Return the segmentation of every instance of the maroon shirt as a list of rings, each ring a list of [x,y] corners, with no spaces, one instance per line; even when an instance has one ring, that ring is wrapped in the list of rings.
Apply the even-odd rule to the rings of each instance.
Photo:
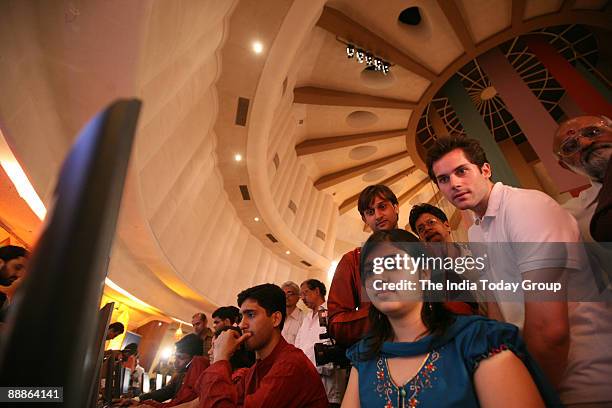
[[[318,408],[327,408],[329,404],[321,379],[314,366],[301,350],[286,342],[281,336],[278,343],[269,356],[256,362],[242,378],[232,380],[231,367],[229,361],[225,360],[215,362],[202,374],[200,392],[200,408],[213,407],[217,408],[234,407],[257,408],[295,408],[299,407]]]
[[[360,340],[369,329],[369,321],[368,316],[370,303],[361,301],[361,282],[359,266],[360,260],[360,247],[345,254],[337,265],[330,289],[327,303],[330,329],[331,334],[340,345],[347,347]]]
[[[197,388],[198,379],[209,366],[209,362],[208,358],[201,356],[194,356],[183,379],[182,383],[177,393],[169,402],[162,403],[152,400],[143,401],[140,403],[157,408],[167,408],[182,404],[193,400],[198,397]]]

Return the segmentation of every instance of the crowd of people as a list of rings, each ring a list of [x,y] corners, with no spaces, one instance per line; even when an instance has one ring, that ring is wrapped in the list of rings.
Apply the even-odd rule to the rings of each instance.
[[[399,201],[387,185],[370,185],[360,193],[357,210],[373,233],[362,246],[344,254],[338,264],[329,290],[318,279],[252,286],[237,294],[237,304],[224,306],[212,312],[212,330],[204,313],[193,315],[193,332],[176,343],[175,368],[179,374],[163,388],[120,403],[124,405],[200,407],[438,407],[569,406],[586,408],[612,406],[612,303],[609,285],[612,265],[606,262],[607,242],[611,242],[612,122],[606,117],[586,116],[564,121],[555,136],[553,150],[563,167],[588,177],[592,186],[562,206],[544,193],[493,182],[494,171],[478,141],[466,137],[452,136],[438,139],[428,153],[426,164],[429,176],[452,207],[473,212],[474,220],[468,231],[469,244],[453,241],[449,219],[443,210],[427,202],[412,207],[406,229],[399,229]],[[430,288],[416,285],[409,298],[392,284],[429,280],[439,282],[477,281],[484,276],[499,281],[561,282],[564,289],[542,300],[540,292],[523,291],[512,301],[497,292],[477,289],[433,293]],[[490,258],[485,272],[472,269],[463,272],[423,268],[411,271],[389,266],[381,272],[373,269],[376,259],[417,258],[425,254],[453,259],[475,256],[471,243],[507,244]],[[597,301],[569,298],[572,276],[587,268],[598,293]],[[10,282],[16,274],[1,249],[2,283]],[[592,244],[596,251],[560,250],[549,243]],[[387,289],[376,289],[375,279],[386,284]],[[339,349],[348,359],[336,358]]]

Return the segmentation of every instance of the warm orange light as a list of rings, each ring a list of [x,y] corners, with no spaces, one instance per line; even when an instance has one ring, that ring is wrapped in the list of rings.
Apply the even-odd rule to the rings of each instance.
[[[47,211],[43,203],[30,182],[27,176],[21,167],[18,162],[0,131],[0,164],[8,176],[15,187],[19,195],[29,206],[39,219],[43,220],[45,218]]]
[[[139,305],[147,308],[156,310],[156,308],[139,299],[116,284],[107,277],[106,279],[105,277],[105,284],[114,290],[125,296]]]

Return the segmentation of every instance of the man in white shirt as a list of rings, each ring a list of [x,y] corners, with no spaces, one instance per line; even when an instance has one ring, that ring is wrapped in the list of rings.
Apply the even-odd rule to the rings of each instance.
[[[581,191],[579,197],[574,198],[565,203],[564,207],[577,219],[584,241],[593,242],[589,229],[590,222],[597,204],[599,194],[608,164],[612,155],[612,120],[604,116],[584,115],[567,120],[560,125],[553,139],[553,152],[557,157],[561,166],[574,172],[588,177],[591,183],[591,187]]]
[[[291,281],[287,281],[281,285],[281,287],[285,293],[286,299],[287,318],[286,318],[282,332],[282,335],[288,343],[295,345],[295,340],[299,329],[302,323],[303,317],[304,315],[301,309],[296,306],[300,298],[300,290],[297,284]]]
[[[552,199],[542,192],[515,188],[491,182],[492,169],[482,148],[476,140],[460,137],[440,138],[428,154],[427,164],[430,177],[450,203],[462,210],[470,209],[476,214],[475,222],[468,232],[470,242],[501,243],[497,247],[502,253],[490,260],[492,277],[497,280],[538,281],[559,280],[564,285],[565,272],[579,270],[582,266],[579,254],[572,250],[564,251],[548,243],[575,243],[581,241],[576,221]],[[553,299],[543,302],[527,291],[520,291],[523,302],[499,302],[505,320],[520,327],[530,351],[553,384],[558,386],[565,376],[570,342],[570,318],[568,314],[568,305],[563,291]]]
[[[303,282],[300,287],[300,295],[303,302],[309,309],[305,314],[302,323],[295,340],[295,346],[301,349],[316,367],[320,375],[327,394],[330,406],[339,406],[342,400],[346,386],[346,370],[335,367],[330,363],[323,366],[316,366],[316,362],[314,348],[315,343],[321,343],[320,334],[324,334],[326,330],[319,322],[319,310],[326,310],[327,304],[325,300],[326,290],[325,286],[321,281],[314,279],[310,279]]]

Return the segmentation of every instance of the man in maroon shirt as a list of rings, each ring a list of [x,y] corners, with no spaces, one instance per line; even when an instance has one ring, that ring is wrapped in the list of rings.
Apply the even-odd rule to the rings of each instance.
[[[200,392],[200,408],[214,407],[219,408],[229,407],[268,408],[296,407],[323,408],[328,406],[328,400],[321,380],[314,366],[301,350],[286,342],[281,334],[286,314],[286,301],[285,294],[281,288],[272,284],[263,284],[245,290],[238,295],[238,302],[243,318],[239,326],[244,333],[240,336],[233,330],[224,331],[214,342],[213,353],[214,363],[202,374]],[[237,384],[232,383],[230,358],[242,342],[256,353],[257,361],[240,380]]]
[[[361,294],[361,282],[359,269],[360,247],[345,254],[337,265],[330,289],[328,300],[328,314],[331,334],[341,346],[347,347],[361,339],[369,328],[368,315],[370,303],[362,301]],[[396,196],[387,186],[379,184],[366,187],[360,194],[358,201],[358,209],[362,219],[370,228],[374,232],[382,230],[389,230],[398,228],[399,204]]]

